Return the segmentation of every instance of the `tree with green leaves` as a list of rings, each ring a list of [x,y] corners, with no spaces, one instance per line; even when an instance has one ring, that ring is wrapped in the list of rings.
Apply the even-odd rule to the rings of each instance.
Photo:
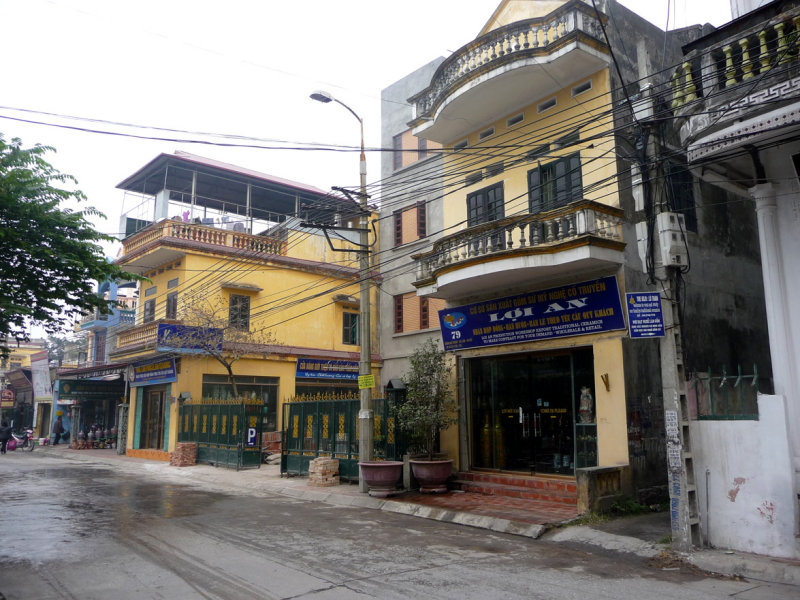
[[[442,430],[457,422],[457,406],[450,389],[450,380],[452,368],[449,364],[444,350],[440,350],[432,339],[428,339],[425,343],[418,347],[410,356],[410,368],[403,377],[406,388],[406,396],[404,401],[397,409],[398,423],[403,430],[411,433],[411,444],[423,450],[429,460],[433,459],[437,434]]]
[[[74,318],[86,312],[98,310],[101,314],[111,313],[112,303],[95,293],[94,281],[136,279],[140,277],[123,271],[105,258],[100,242],[115,241],[113,237],[96,231],[87,218],[104,215],[92,207],[76,211],[63,205],[86,201],[86,196],[77,189],[69,189],[77,182],[72,176],[60,173],[44,159],[44,155],[54,149],[38,144],[31,148],[23,148],[21,140],[14,138],[8,144],[0,134],[0,354],[7,354],[12,340],[27,340],[30,326],[40,326],[49,334],[56,334],[72,324]]]

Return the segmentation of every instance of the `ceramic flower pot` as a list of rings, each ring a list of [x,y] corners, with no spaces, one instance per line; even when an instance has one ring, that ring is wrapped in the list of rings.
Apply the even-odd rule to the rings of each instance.
[[[413,475],[420,484],[420,492],[427,493],[442,493],[447,492],[446,481],[450,477],[454,460],[450,459],[444,460],[411,460],[410,463]]]
[[[396,494],[400,492],[397,488],[397,484],[402,475],[403,466],[403,462],[397,461],[365,461],[358,463],[361,470],[361,474],[369,489],[369,495],[376,497],[388,497]]]

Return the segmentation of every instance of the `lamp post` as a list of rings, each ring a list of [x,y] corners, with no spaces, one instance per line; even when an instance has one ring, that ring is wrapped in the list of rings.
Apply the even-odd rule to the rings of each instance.
[[[352,108],[325,91],[316,91],[310,95],[311,99],[324,103],[335,102],[347,109],[359,122],[361,142],[360,163],[360,204],[362,211],[360,218],[360,306],[359,327],[360,355],[359,376],[371,375],[371,336],[370,313],[370,291],[369,280],[370,272],[368,226],[367,220],[369,212],[366,189],[366,167],[363,120]],[[360,387],[359,434],[359,461],[369,461],[373,459],[373,433],[374,425],[371,394],[371,387]],[[359,491],[365,493],[369,491],[359,468]]]

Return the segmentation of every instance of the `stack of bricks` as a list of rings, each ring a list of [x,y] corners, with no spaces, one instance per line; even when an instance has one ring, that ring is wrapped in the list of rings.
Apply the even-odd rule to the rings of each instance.
[[[339,485],[339,459],[320,457],[309,462],[309,472],[308,485],[316,487],[330,487]]]
[[[171,466],[179,466],[177,467],[191,466],[196,464],[197,445],[192,442],[178,442],[175,451],[171,453],[169,462]]]

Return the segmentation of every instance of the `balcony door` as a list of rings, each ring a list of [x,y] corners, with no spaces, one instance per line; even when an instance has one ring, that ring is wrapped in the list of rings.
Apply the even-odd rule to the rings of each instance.
[[[472,227],[504,218],[504,203],[503,184],[500,183],[467,195],[467,206],[468,226]],[[505,235],[500,231],[489,231],[484,235],[476,236],[475,243],[477,252],[483,253],[487,250],[486,245],[491,243],[491,247],[497,249],[505,246]]]

